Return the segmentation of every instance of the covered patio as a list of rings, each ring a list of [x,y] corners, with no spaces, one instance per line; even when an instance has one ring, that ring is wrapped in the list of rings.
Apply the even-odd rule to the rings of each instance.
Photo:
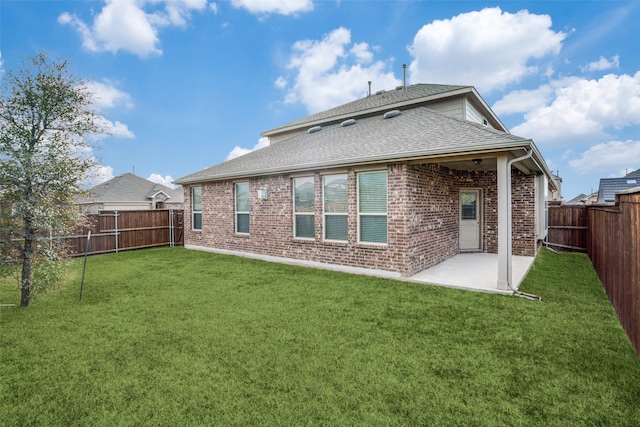
[[[498,262],[499,258],[498,254],[480,253],[463,253],[446,260],[441,263],[405,279],[412,282],[424,283],[460,289],[509,295],[514,293],[512,289],[499,289],[496,285],[498,281]],[[512,256],[512,287],[517,290],[520,284],[525,278],[535,259],[534,257],[520,256]]]

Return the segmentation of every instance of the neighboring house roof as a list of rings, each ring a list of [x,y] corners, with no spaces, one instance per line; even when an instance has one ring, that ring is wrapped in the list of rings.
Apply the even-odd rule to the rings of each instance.
[[[596,203],[598,198],[598,192],[594,192],[589,195],[583,194],[583,193],[564,203],[564,204],[569,205],[587,205]]]
[[[175,189],[147,180],[130,173],[126,173],[96,186],[90,190],[83,196],[76,199],[76,203],[80,204],[112,202],[149,202],[159,195],[163,194],[168,197],[167,201],[173,203],[183,203],[184,199],[182,188]]]
[[[626,176],[622,178],[604,178],[600,179],[600,185],[598,189],[598,203],[614,203],[616,200],[616,192],[630,189],[631,188],[640,187],[640,177]]]
[[[640,170],[632,172],[621,178],[606,178],[600,179],[598,194],[598,204],[613,203],[615,202],[615,192],[621,191],[637,187],[640,187]]]
[[[570,205],[575,205],[582,204],[583,200],[587,198],[588,197],[586,194],[582,193],[581,194],[566,202],[564,203]]]
[[[262,136],[268,136],[311,125],[357,116],[395,109],[401,109],[406,106],[461,95],[473,94],[473,98],[482,106],[486,113],[490,115],[497,127],[507,132],[506,128],[478,93],[472,86],[429,84],[417,84],[404,87],[400,86],[395,90],[377,92],[373,95],[314,114],[264,132]]]
[[[269,146],[181,178],[175,183],[183,184],[226,179],[319,169],[324,168],[441,157],[466,154],[475,155],[520,148],[534,149],[534,159],[544,164],[540,154],[531,140],[519,137],[475,123],[450,117],[424,107],[403,110],[399,116],[385,119],[382,114],[359,119],[352,125],[343,127],[340,123],[323,126],[320,131],[311,133],[305,132]],[[545,172],[550,177],[550,172],[545,168]]]

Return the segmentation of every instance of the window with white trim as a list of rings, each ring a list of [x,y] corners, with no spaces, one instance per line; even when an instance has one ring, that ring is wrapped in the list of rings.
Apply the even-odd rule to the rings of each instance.
[[[314,215],[315,211],[314,204],[315,197],[314,176],[309,177],[293,178],[294,198],[294,238],[307,238],[312,239],[315,237],[314,226]]]
[[[345,173],[338,175],[328,175],[323,177],[323,220],[324,240],[347,241],[348,237],[348,177]]]
[[[249,202],[249,183],[247,182],[235,184],[235,196],[236,218],[236,233],[249,233],[250,229]]]
[[[200,186],[196,186],[191,188],[191,199],[192,221],[192,230],[202,230],[202,213],[201,192],[202,190]]]
[[[373,243],[387,243],[387,175],[386,171],[378,171],[374,172],[365,172],[357,174],[358,192],[358,236],[360,242]]]

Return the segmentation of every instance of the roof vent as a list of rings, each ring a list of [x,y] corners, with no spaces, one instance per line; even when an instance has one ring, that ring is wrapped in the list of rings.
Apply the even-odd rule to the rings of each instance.
[[[387,91],[383,90],[379,90],[381,91],[378,91],[374,94],[377,95],[381,95],[385,93]]]
[[[309,129],[308,129],[307,133],[310,134],[317,132],[323,129],[322,128],[321,126],[315,126]]]
[[[630,180],[632,179],[626,181],[628,185],[629,184],[631,185],[633,184],[637,184],[637,180]]]
[[[400,90],[404,89],[404,86],[402,85],[398,85],[400,86],[396,86],[395,89],[396,90]]]
[[[350,126],[356,123],[356,120],[354,119],[347,119],[341,123],[341,127],[345,127]]]
[[[402,111],[398,110],[393,110],[385,113],[383,117],[386,119],[392,118],[400,115]]]

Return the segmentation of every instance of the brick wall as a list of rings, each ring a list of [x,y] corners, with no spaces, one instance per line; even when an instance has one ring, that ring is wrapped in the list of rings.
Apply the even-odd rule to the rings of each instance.
[[[437,264],[458,253],[459,192],[461,188],[478,188],[482,190],[483,215],[483,251],[497,253],[497,189],[495,172],[476,172],[458,171],[434,164],[422,165],[392,164],[387,167],[388,181],[388,245],[358,243],[357,228],[357,202],[356,171],[348,170],[348,217],[349,233],[347,242],[324,242],[322,224],[322,175],[314,173],[316,194],[314,223],[315,240],[293,239],[293,193],[291,176],[285,175],[253,178],[249,180],[250,200],[250,234],[235,234],[234,183],[230,181],[206,183],[202,185],[202,231],[191,230],[190,197],[189,187],[185,188],[185,244],[191,245],[350,266],[395,271],[407,276]],[[523,197],[513,204],[514,231],[514,254],[533,255],[535,250],[535,194],[534,178],[514,174],[513,194],[514,200]],[[258,200],[257,191],[263,188],[268,189],[268,200]]]

